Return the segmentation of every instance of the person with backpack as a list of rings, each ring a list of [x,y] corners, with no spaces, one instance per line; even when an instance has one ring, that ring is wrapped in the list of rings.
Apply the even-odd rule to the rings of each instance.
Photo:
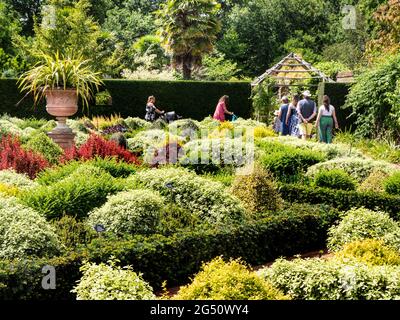
[[[323,105],[320,107],[317,119],[317,125],[319,130],[320,142],[331,144],[333,139],[333,127],[335,126],[336,129],[339,129],[339,125],[337,119],[336,112],[335,108],[331,105],[329,96],[325,95],[323,98]]]
[[[301,135],[304,140],[310,139],[312,134],[313,126],[312,120],[317,116],[317,107],[315,102],[311,98],[311,94],[309,90],[306,90],[303,94],[304,99],[298,103],[298,108],[299,126]]]

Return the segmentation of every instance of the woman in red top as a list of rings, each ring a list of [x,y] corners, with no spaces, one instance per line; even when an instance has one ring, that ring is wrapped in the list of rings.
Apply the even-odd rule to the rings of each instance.
[[[228,110],[227,108],[229,104],[229,96],[224,95],[221,99],[220,99],[213,117],[216,120],[223,122],[225,121],[225,114],[234,115],[234,113],[229,111]]]

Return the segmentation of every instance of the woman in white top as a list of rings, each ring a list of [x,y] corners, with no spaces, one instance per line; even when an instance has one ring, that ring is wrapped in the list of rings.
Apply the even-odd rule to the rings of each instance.
[[[317,119],[317,125],[319,129],[320,142],[331,144],[332,142],[332,137],[333,125],[337,129],[339,129],[339,125],[337,120],[335,108],[330,104],[330,99],[326,94],[323,98],[323,105],[320,107]]]

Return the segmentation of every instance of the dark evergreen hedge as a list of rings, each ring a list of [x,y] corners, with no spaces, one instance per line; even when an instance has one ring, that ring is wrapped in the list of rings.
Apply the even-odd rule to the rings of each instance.
[[[280,191],[285,200],[292,203],[325,204],[337,208],[338,210],[345,211],[355,208],[365,207],[365,208],[373,210],[380,210],[389,213],[394,220],[400,221],[400,196],[396,196],[388,195],[383,193],[381,194],[373,192],[363,192],[351,191],[337,190],[325,188],[312,187],[298,184],[280,184]]]
[[[150,237],[136,236],[130,240],[114,240],[99,238],[77,254],[73,253],[63,257],[51,259],[32,259],[21,262],[10,261],[4,260],[0,262],[0,300],[14,299],[52,300],[75,299],[70,292],[80,277],[79,267],[84,260],[99,262],[106,262],[112,255],[121,261],[121,265],[132,265],[134,270],[143,273],[143,277],[156,289],[160,288],[163,281],[167,280],[168,286],[172,286],[187,283],[192,275],[198,271],[202,262],[207,262],[220,255],[235,258],[240,257],[249,263],[256,265],[264,264],[282,256],[289,256],[325,248],[328,228],[338,219],[338,212],[326,206],[309,206],[305,205],[278,213],[257,221],[245,223],[237,227],[229,226],[220,230],[202,230],[181,232],[169,237],[156,235]],[[43,275],[41,271],[45,265],[55,266],[56,270],[57,288],[49,291],[43,290],[41,286]]]
[[[213,114],[220,97],[224,95],[229,95],[231,99],[230,109],[240,116],[246,118],[251,117],[251,87],[249,82],[209,82],[187,81],[139,81],[117,80],[105,80],[105,87],[110,93],[112,97],[112,106],[91,106],[89,115],[104,115],[119,114],[123,117],[144,117],[146,104],[148,96],[153,95],[157,97],[157,106],[166,111],[174,111],[185,118],[192,118],[198,120]],[[16,104],[25,96],[19,92],[15,79],[0,79],[0,114],[8,113],[13,116],[24,118],[34,117],[39,118],[49,118],[43,103],[34,111],[32,98],[28,96],[17,108]],[[81,107],[77,116],[83,116]]]

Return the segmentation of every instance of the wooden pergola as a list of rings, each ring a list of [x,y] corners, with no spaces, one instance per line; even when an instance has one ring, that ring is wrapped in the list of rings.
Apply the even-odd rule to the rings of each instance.
[[[295,86],[318,86],[318,84],[312,84],[305,82],[314,79],[319,79],[319,82],[336,82],[314,67],[299,56],[293,53],[291,53],[274,66],[266,71],[264,74],[258,77],[252,82],[252,86],[256,86],[263,82],[268,77],[272,77],[276,81],[276,85],[279,89],[279,96],[281,99],[283,89]]]

